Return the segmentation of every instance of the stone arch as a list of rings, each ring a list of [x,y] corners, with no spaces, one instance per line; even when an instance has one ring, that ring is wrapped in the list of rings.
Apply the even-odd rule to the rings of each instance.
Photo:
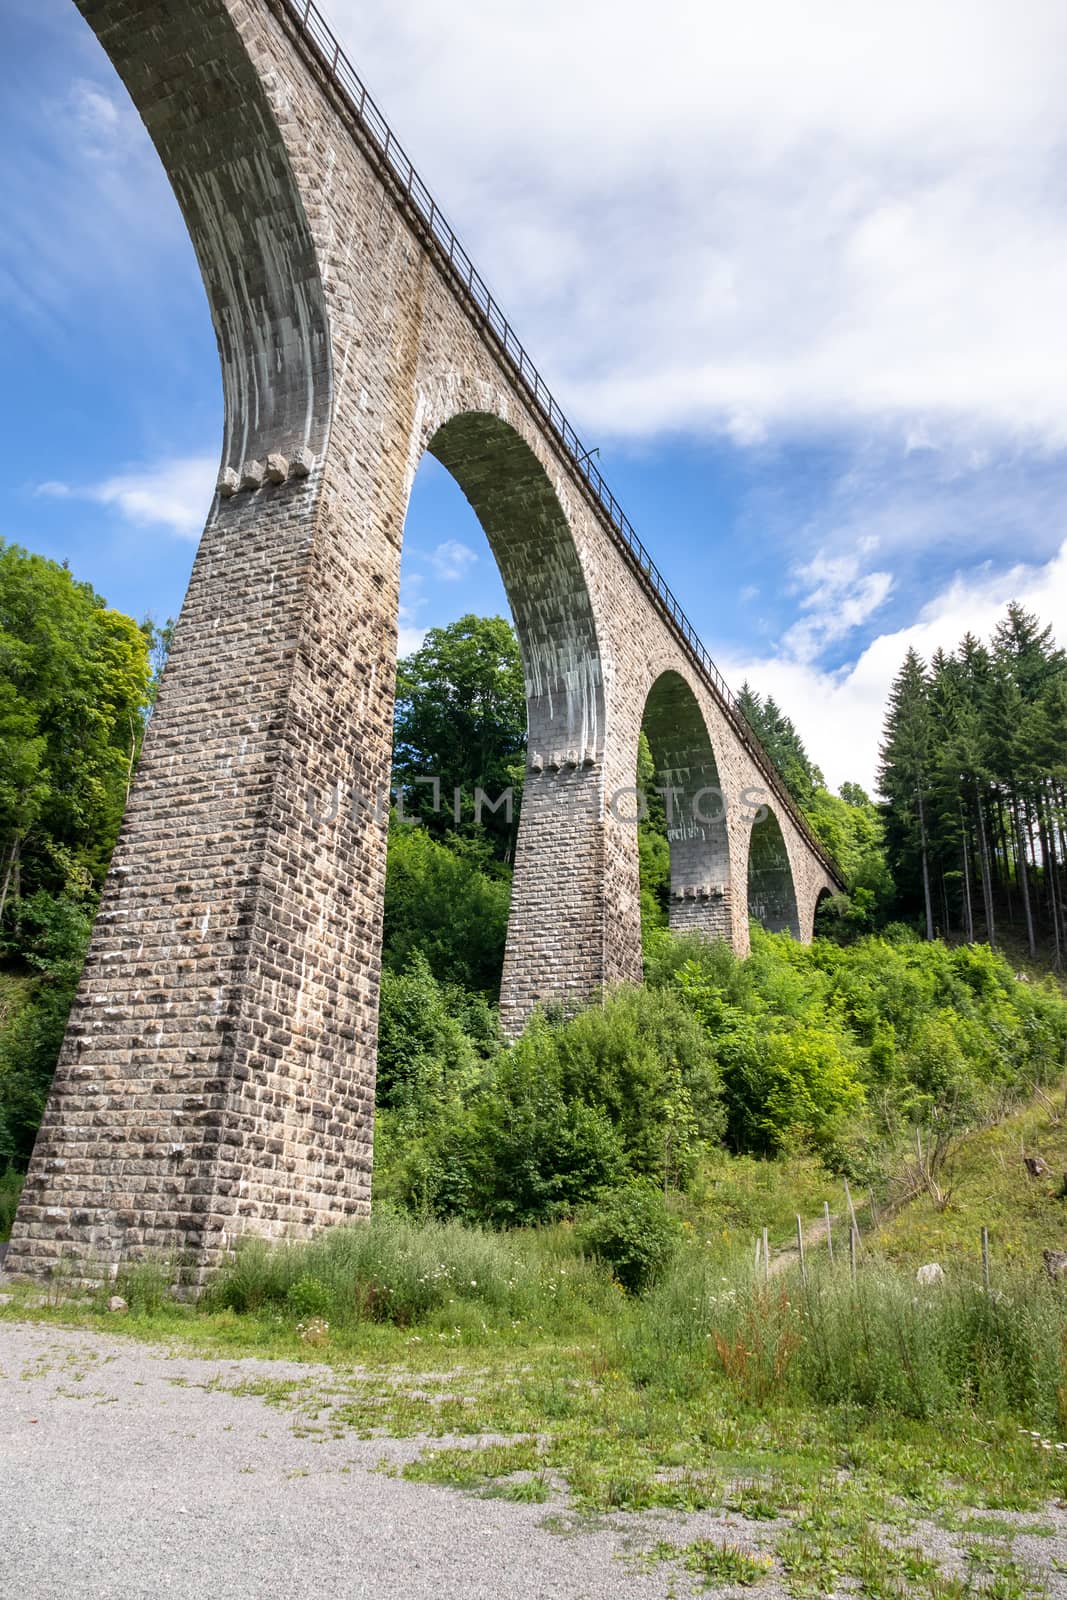
[[[123,8],[102,0],[77,1],[114,63],[151,136],[172,185],[199,262],[219,347],[224,397],[223,467],[240,477],[245,464],[277,454],[289,463],[301,448],[320,458],[327,438],[333,394],[331,343],[318,255],[297,180],[263,79],[225,4],[178,8],[155,1]],[[211,115],[204,115],[205,95],[210,95]],[[182,70],[160,70],[180,61]]]
[[[646,699],[642,722],[653,755],[658,786],[664,788],[671,873],[670,925],[674,932],[700,933],[711,938],[730,938],[731,877],[726,802],[707,725],[692,688],[676,670],[666,670],[655,679]]]
[[[802,937],[793,869],[779,819],[769,806],[763,805],[753,821],[749,837],[748,866],[748,915],[758,921],[768,932],[789,932],[798,940]]]
[[[515,428],[493,413],[460,412],[435,429],[426,450],[449,471],[474,509],[495,557],[515,621],[526,681],[530,768],[536,772],[591,766],[598,760],[604,735],[603,683],[596,625],[587,585],[568,520],[541,461]]]
[[[604,685],[596,621],[587,582],[570,524],[542,461],[515,427],[496,413],[473,409],[454,412],[432,430],[424,448],[453,476],[477,516],[494,554],[513,614],[524,668],[528,725],[527,772],[520,811],[500,1003],[502,1026],[511,1035],[519,1033],[534,1009],[547,1002],[576,1006],[594,996],[603,980],[604,831],[603,796]]]

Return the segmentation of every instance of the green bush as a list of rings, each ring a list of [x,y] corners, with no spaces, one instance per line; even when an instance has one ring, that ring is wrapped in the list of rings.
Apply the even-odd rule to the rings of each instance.
[[[496,1019],[482,997],[436,982],[425,956],[416,950],[402,971],[383,970],[380,996],[377,1081],[377,1105],[387,1110],[401,1110],[417,1121],[426,1118],[442,1100],[474,1084],[484,1057],[493,1055],[500,1045]]]
[[[1020,1098],[1059,1071],[1067,1041],[1067,1006],[1053,984],[1019,984],[1006,960],[985,946],[955,948],[908,938],[863,938],[847,947],[820,939],[809,946],[753,928],[752,956],[739,962],[724,943],[710,946],[657,934],[648,944],[648,983],[680,994],[704,1026],[722,1078],[729,1141],[734,1150],[770,1154],[798,1146],[816,1150],[831,1164],[849,1164],[848,1147],[861,1131],[865,1105],[875,1109],[878,1134],[891,1134],[907,1123],[956,1128],[972,1125],[1011,1098]]]
[[[719,1079],[711,1047],[699,1021],[678,994],[625,988],[566,1022],[536,1018],[520,1041],[485,1063],[474,1081],[451,1078],[451,1089],[415,1127],[392,1115],[379,1120],[377,1194],[422,1212],[501,1227],[571,1216],[592,1196],[633,1176],[649,1177],[661,1187],[686,1183],[701,1153],[720,1139],[723,1125]]]
[[[395,1123],[382,1129],[385,1166],[375,1194],[399,1200],[409,1209],[500,1227],[570,1217],[590,1194],[617,1181],[625,1172],[625,1150],[607,1113],[565,1093],[555,1061],[529,1047],[503,1052],[489,1067],[484,1078],[467,1096],[445,1103],[421,1135],[409,1140]],[[542,1024],[529,1037],[536,1039],[551,1034]]]
[[[619,1282],[632,1294],[641,1294],[658,1279],[669,1264],[676,1250],[681,1230],[677,1219],[670,1213],[663,1194],[647,1182],[635,1181],[602,1194],[583,1218],[577,1237],[587,1251],[609,1267]]]
[[[23,1184],[23,1176],[10,1168],[0,1176],[0,1242],[6,1241],[10,1236]]]

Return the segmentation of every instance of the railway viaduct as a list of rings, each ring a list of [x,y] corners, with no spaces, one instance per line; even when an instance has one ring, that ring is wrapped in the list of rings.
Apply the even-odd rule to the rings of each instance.
[[[181,1253],[194,1284],[242,1232],[297,1236],[369,1209],[386,818],[367,799],[389,789],[401,541],[411,481],[426,450],[453,474],[478,515],[498,563],[519,635],[527,687],[529,740],[502,993],[502,1020],[511,1032],[543,1001],[577,1002],[642,973],[634,781],[642,725],[671,798],[671,926],[748,946],[748,917],[810,939],[817,898],[838,888],[834,867],[809,831],[674,598],[460,244],[314,6],[302,0],[77,0],[138,108],[169,175],[198,254],[219,344],[226,406],[222,468],[107,885],[9,1250],[8,1269],[39,1272],[70,1256],[97,1273],[151,1249]]]

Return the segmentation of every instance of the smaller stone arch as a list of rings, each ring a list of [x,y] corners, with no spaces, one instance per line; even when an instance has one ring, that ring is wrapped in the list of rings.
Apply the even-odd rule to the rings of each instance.
[[[664,793],[670,854],[670,928],[677,933],[696,933],[711,939],[731,937],[731,878],[726,802],[707,725],[693,689],[677,671],[667,670],[655,680],[646,701],[642,723],[653,756],[657,785]]]
[[[605,981],[603,813],[604,684],[596,620],[585,574],[571,525],[541,460],[515,426],[490,411],[458,411],[436,426],[425,448],[452,475],[475,512],[490,544],[511,608],[524,669],[528,727],[527,770],[520,810],[500,1002],[501,1023],[506,1034],[518,1035],[536,1008],[548,1002],[578,1007],[598,992]]]
[[[750,833],[748,859],[748,905],[749,917],[756,920],[769,932],[787,932],[799,940],[802,936],[793,872],[786,843],[778,817],[769,806],[763,805],[753,821]]]
[[[526,678],[530,761],[536,771],[593,765],[599,759],[603,736],[603,681],[596,625],[586,579],[568,520],[542,463],[514,426],[490,412],[465,411],[454,414],[435,431],[425,447],[455,479],[478,517],[498,566],[515,622]]]

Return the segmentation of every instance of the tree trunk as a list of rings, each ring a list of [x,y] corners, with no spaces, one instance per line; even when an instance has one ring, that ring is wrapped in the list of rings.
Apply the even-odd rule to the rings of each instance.
[[[961,836],[964,894],[963,892],[963,928],[966,944],[974,944],[974,929],[970,859],[971,845],[965,810],[961,797],[960,804]]]
[[[996,948],[996,934],[992,879],[982,797],[976,786],[977,815],[980,862],[987,941],[992,948]]]
[[[922,871],[926,923],[926,939],[931,942],[934,937],[926,825],[922,791],[921,786],[917,789],[918,811],[920,830]]]
[[[1024,823],[1023,804],[1021,799],[1017,797],[1015,807],[1017,850],[1017,873],[1023,905],[1027,937],[1028,952],[1032,960],[1036,958],[1036,945],[1029,890]]]
[[[7,860],[2,887],[0,891],[0,918],[2,918],[11,886],[13,877],[17,867],[21,843],[21,835],[15,834]]]
[[[1047,883],[1053,938],[1054,967],[1058,972],[1062,966],[1061,923],[1053,810],[1050,797],[1046,789],[1041,801],[1039,815],[1045,873]]]

